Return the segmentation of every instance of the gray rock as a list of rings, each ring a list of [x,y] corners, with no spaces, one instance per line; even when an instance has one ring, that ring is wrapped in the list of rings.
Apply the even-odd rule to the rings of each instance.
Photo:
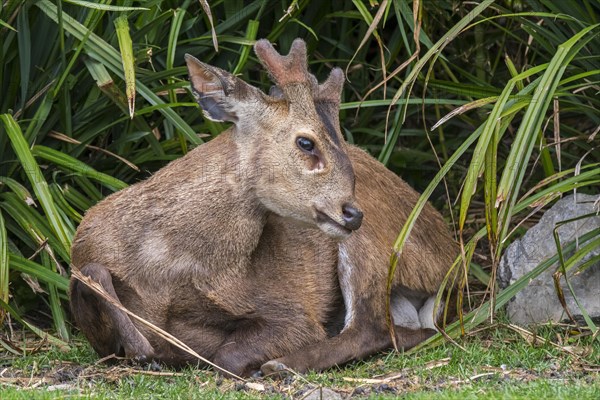
[[[311,392],[302,399],[306,400],[341,400],[342,396],[338,393],[328,388],[322,387],[324,388],[316,388]]]
[[[557,250],[553,235],[553,231],[557,223],[586,214],[598,212],[597,196],[577,194],[576,202],[573,195],[567,196],[560,200],[544,214],[539,223],[534,226],[520,239],[512,243],[504,252],[498,270],[498,276],[501,288],[513,283],[548,258],[556,254]],[[514,324],[525,325],[552,321],[557,322],[568,318],[557,296],[552,275],[559,268],[557,263],[536,278],[510,301],[507,308],[509,318]],[[600,317],[600,262],[577,274],[577,266],[569,271],[569,280],[580,303],[591,317]],[[561,226],[558,230],[560,242],[563,246],[590,231],[600,226],[600,215],[572,222]],[[582,315],[563,277],[561,283],[568,309],[574,315]],[[600,253],[600,247],[596,247],[582,262]],[[566,261],[571,254],[564,254]]]

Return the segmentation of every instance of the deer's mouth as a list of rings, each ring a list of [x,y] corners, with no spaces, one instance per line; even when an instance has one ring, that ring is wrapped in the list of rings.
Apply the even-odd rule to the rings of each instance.
[[[352,232],[352,230],[346,227],[324,212],[315,208],[316,214],[315,220],[318,226],[323,232],[332,237],[342,239],[348,237]]]

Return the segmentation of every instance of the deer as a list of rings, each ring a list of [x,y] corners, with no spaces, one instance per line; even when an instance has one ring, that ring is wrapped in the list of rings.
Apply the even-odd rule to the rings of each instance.
[[[99,285],[124,307],[175,336],[210,361],[237,376],[268,375],[292,368],[301,372],[326,369],[392,347],[385,319],[385,283],[391,243],[418,198],[418,193],[364,151],[343,141],[338,116],[345,74],[337,67],[321,85],[307,69],[306,44],[295,39],[287,56],[280,55],[266,39],[255,43],[256,55],[275,83],[269,95],[225,71],[185,55],[192,91],[206,118],[233,123],[230,128],[159,170],[149,178],[109,196],[87,211],[77,230],[72,247],[72,267]],[[391,300],[396,343],[408,349],[435,333],[434,297],[457,251],[443,217],[427,204],[400,259]],[[78,279],[71,278],[70,297],[72,317],[99,356],[117,355],[142,361],[153,360],[175,367],[197,362],[194,357],[178,349],[92,291]]]

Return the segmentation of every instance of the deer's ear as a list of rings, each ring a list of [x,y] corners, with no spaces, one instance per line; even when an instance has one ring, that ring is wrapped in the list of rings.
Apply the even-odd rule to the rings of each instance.
[[[259,90],[247,84],[233,75],[221,69],[201,62],[187,53],[185,57],[189,73],[189,78],[191,83],[192,91],[197,101],[203,110],[204,115],[209,119],[215,121],[227,121],[236,123],[239,119],[239,114],[235,111],[241,109],[241,103],[247,102],[252,97],[261,97]]]

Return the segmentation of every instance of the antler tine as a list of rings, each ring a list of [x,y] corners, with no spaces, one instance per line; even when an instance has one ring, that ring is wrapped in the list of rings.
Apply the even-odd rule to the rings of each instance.
[[[333,68],[327,80],[320,85],[316,78],[308,70],[307,66],[306,43],[301,39],[295,39],[288,55],[283,56],[276,51],[269,41],[265,39],[262,39],[257,41],[254,47],[255,53],[278,87],[283,89],[285,85],[292,83],[308,83],[312,88],[314,101],[334,103],[339,104],[341,99],[341,93],[345,79],[343,71],[339,68]],[[280,98],[284,93],[279,93]]]
[[[273,47],[269,41],[265,39],[258,40],[254,47],[255,52],[262,64],[269,73],[277,85],[283,88],[286,84],[295,83],[310,82],[310,75],[307,68],[306,43],[301,39],[295,39],[291,47],[289,54],[285,56],[280,55]]]
[[[341,100],[341,93],[343,88],[345,76],[342,70],[336,67],[332,69],[329,76],[326,81],[318,85],[316,90],[314,96],[315,101],[324,101],[339,104]]]

